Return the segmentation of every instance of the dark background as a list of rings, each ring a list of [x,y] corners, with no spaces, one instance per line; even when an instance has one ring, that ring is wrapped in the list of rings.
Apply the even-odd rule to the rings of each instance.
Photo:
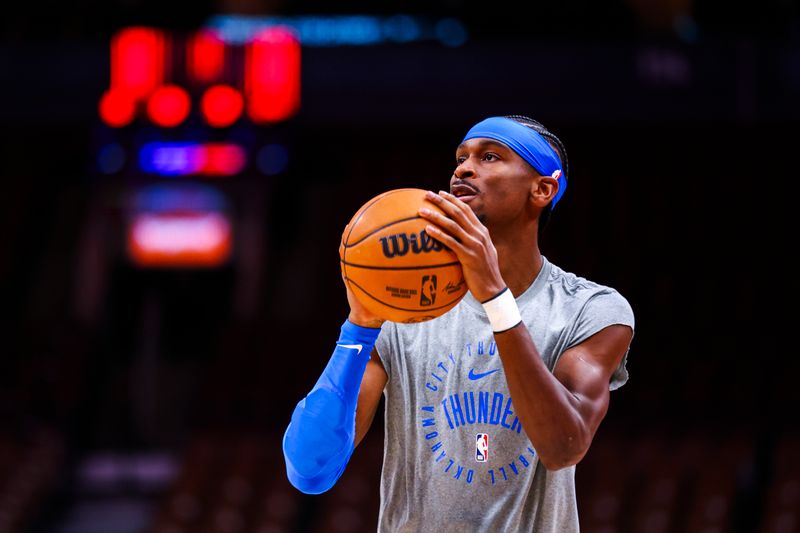
[[[336,262],[340,232],[356,209],[375,194],[397,187],[445,188],[453,166],[454,149],[470,125],[489,115],[519,113],[539,119],[564,141],[570,158],[570,186],[544,237],[542,253],[564,269],[618,289],[631,303],[638,323],[628,365],[631,381],[612,395],[610,411],[576,477],[584,531],[800,531],[797,358],[792,348],[795,156],[800,122],[800,20],[795,2],[629,1],[531,3],[529,15],[513,2],[327,2],[98,0],[68,3],[12,2],[0,15],[0,133],[3,207],[0,211],[0,294],[3,304],[0,357],[0,531],[63,532],[184,532],[374,531],[382,440],[380,419],[335,489],[322,497],[303,497],[286,483],[279,441],[295,403],[310,389],[322,369],[348,309]],[[97,116],[97,100],[108,85],[109,38],[124,25],[143,24],[190,32],[216,13],[271,14],[406,14],[459,18],[470,32],[466,44],[452,49],[435,42],[303,49],[302,106],[299,115],[273,129],[254,128],[253,135],[284,138],[290,150],[290,167],[278,177],[247,173],[215,185],[230,198],[237,226],[250,232],[227,267],[210,270],[138,270],[123,254],[120,199],[137,178],[98,175],[96,146],[105,131]]]

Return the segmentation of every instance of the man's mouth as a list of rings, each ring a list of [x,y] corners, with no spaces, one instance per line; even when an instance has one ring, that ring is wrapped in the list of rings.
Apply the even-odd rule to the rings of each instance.
[[[451,194],[456,197],[463,202],[467,203],[473,199],[478,193],[477,189],[469,185],[463,183],[454,184],[451,188]]]

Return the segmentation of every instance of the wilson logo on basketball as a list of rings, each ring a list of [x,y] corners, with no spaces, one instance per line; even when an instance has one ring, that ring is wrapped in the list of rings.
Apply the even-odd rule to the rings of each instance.
[[[397,256],[404,256],[410,251],[415,254],[425,253],[447,249],[444,245],[432,238],[423,230],[418,235],[414,233],[409,235],[405,233],[401,233],[380,238],[383,253],[385,257],[390,258]]]

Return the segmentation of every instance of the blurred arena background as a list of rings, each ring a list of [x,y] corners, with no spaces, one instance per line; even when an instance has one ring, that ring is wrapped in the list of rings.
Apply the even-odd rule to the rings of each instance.
[[[347,309],[336,256],[340,232],[365,199],[392,187],[446,188],[457,143],[471,124],[489,115],[519,113],[537,118],[562,138],[570,155],[571,185],[546,234],[543,253],[562,267],[621,290],[636,311],[637,327],[629,361],[630,383],[612,395],[610,411],[577,475],[582,527],[587,533],[786,533],[800,531],[800,439],[798,431],[798,358],[794,348],[793,187],[800,120],[800,18],[792,0],[726,2],[703,0],[571,0],[530,3],[526,14],[518,3],[441,0],[402,2],[84,0],[60,2],[6,1],[0,14],[0,167],[2,174],[0,221],[0,533],[357,533],[375,530],[383,433],[379,418],[336,488],[321,497],[304,497],[287,483],[279,442],[295,403],[310,389],[324,365]]]

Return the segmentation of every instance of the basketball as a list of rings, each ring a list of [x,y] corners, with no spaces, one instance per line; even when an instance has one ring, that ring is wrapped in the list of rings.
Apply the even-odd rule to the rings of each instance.
[[[426,190],[406,188],[385,192],[369,200],[354,215],[344,230],[339,251],[342,270],[345,281],[360,303],[368,310],[384,320],[405,323],[423,322],[438,317],[455,306],[466,293],[467,287],[463,277],[461,265],[454,253],[424,232],[428,222],[417,214],[423,206],[435,211],[442,212],[437,206],[425,199]]]

